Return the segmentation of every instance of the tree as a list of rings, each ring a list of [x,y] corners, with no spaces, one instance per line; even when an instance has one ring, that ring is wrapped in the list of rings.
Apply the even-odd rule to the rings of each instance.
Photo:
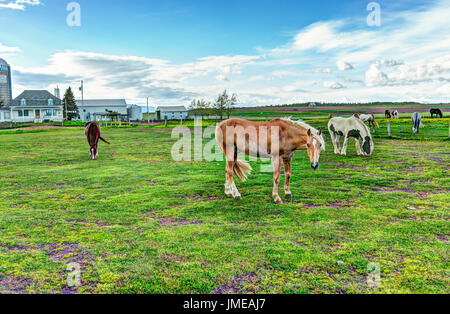
[[[229,97],[226,90],[224,90],[224,92],[218,96],[218,97],[214,104],[214,108],[216,112],[216,114],[220,116],[220,120],[223,120],[223,116],[226,111],[227,111],[227,107],[229,102]]]
[[[227,113],[228,119],[230,118],[233,108],[237,105],[238,101],[237,96],[238,95],[234,94],[229,99],[227,105]]]
[[[220,115],[222,121],[224,113],[228,114],[227,115],[228,119],[230,118],[233,108],[238,102],[237,96],[238,95],[234,94],[230,97],[225,89],[224,92],[218,96],[217,100],[214,104],[214,108],[215,108],[217,114]]]
[[[64,117],[67,117],[67,120],[71,120],[78,117],[79,113],[78,108],[75,101],[75,98],[71,89],[71,87],[70,87],[66,90],[62,103],[63,103]]]
[[[211,109],[211,103],[203,99],[198,100],[194,99],[191,103],[189,110],[194,114],[203,116],[209,114]]]

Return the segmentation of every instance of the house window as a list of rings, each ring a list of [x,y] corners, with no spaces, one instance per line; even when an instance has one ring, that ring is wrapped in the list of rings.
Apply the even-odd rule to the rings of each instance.
[[[53,116],[57,116],[57,110],[54,109],[53,112]]]
[[[23,117],[23,111],[22,110],[18,110],[18,115],[19,117]]]
[[[50,116],[48,117],[52,116],[52,114],[53,110],[49,109],[50,110],[46,110],[46,116]]]
[[[49,106],[53,106],[54,102],[53,103],[53,99],[48,99],[48,104]]]
[[[28,117],[29,115],[29,110],[24,110],[24,115],[23,113],[24,117]]]
[[[20,104],[22,105],[20,106],[25,106],[27,102],[26,103],[26,99],[22,99]]]

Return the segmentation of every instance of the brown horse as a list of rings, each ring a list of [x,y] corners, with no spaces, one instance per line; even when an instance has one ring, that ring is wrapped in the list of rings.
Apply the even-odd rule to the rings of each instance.
[[[385,113],[385,118],[387,119],[391,119],[392,117],[391,112],[388,110],[386,110]]]
[[[293,197],[290,189],[291,169],[291,165],[292,159],[297,150],[307,150],[311,163],[311,168],[315,170],[319,169],[319,162],[321,151],[325,149],[325,142],[322,135],[322,130],[318,130],[302,122],[295,122],[289,119],[278,119],[264,123],[260,123],[239,119],[230,119],[219,124],[216,129],[216,140],[226,158],[226,175],[225,194],[236,199],[242,198],[233,180],[233,173],[244,182],[251,171],[251,167],[247,162],[238,160],[238,153],[242,152],[252,157],[263,158],[271,158],[273,163],[274,170],[273,183],[273,196],[275,203],[280,204],[282,201],[278,193],[282,164],[284,164],[286,179],[284,190],[287,197]]]
[[[101,136],[101,132],[100,128],[96,122],[90,122],[86,124],[85,129],[85,134],[87,138],[87,140],[90,146],[90,151],[89,155],[92,160],[95,160],[98,156],[98,145],[99,139],[108,144],[111,144]]]
[[[380,127],[375,118],[374,114],[372,113],[365,113],[367,114],[360,113],[356,113],[355,112],[354,117],[358,118],[362,121],[369,124],[370,129],[374,131],[372,132],[375,133],[375,127]]]

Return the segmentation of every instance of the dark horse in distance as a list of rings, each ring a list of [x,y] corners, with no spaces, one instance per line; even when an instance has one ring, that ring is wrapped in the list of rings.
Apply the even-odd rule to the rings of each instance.
[[[440,117],[441,119],[443,118],[443,114],[441,110],[438,108],[436,109],[431,109],[430,111],[432,119],[433,117],[434,119],[434,115],[436,115]]]
[[[87,140],[90,146],[90,151],[89,155],[92,160],[95,160],[98,156],[98,145],[99,139],[108,144],[111,144],[101,136],[101,131],[99,125],[95,122],[90,122],[86,124],[85,129],[85,134],[87,138]]]

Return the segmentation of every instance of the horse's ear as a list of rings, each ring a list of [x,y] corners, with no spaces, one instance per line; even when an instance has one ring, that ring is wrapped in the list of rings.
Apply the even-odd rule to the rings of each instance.
[[[318,134],[320,137],[322,134],[322,128],[320,128]]]
[[[308,129],[307,135],[310,136],[312,135],[311,129]]]

